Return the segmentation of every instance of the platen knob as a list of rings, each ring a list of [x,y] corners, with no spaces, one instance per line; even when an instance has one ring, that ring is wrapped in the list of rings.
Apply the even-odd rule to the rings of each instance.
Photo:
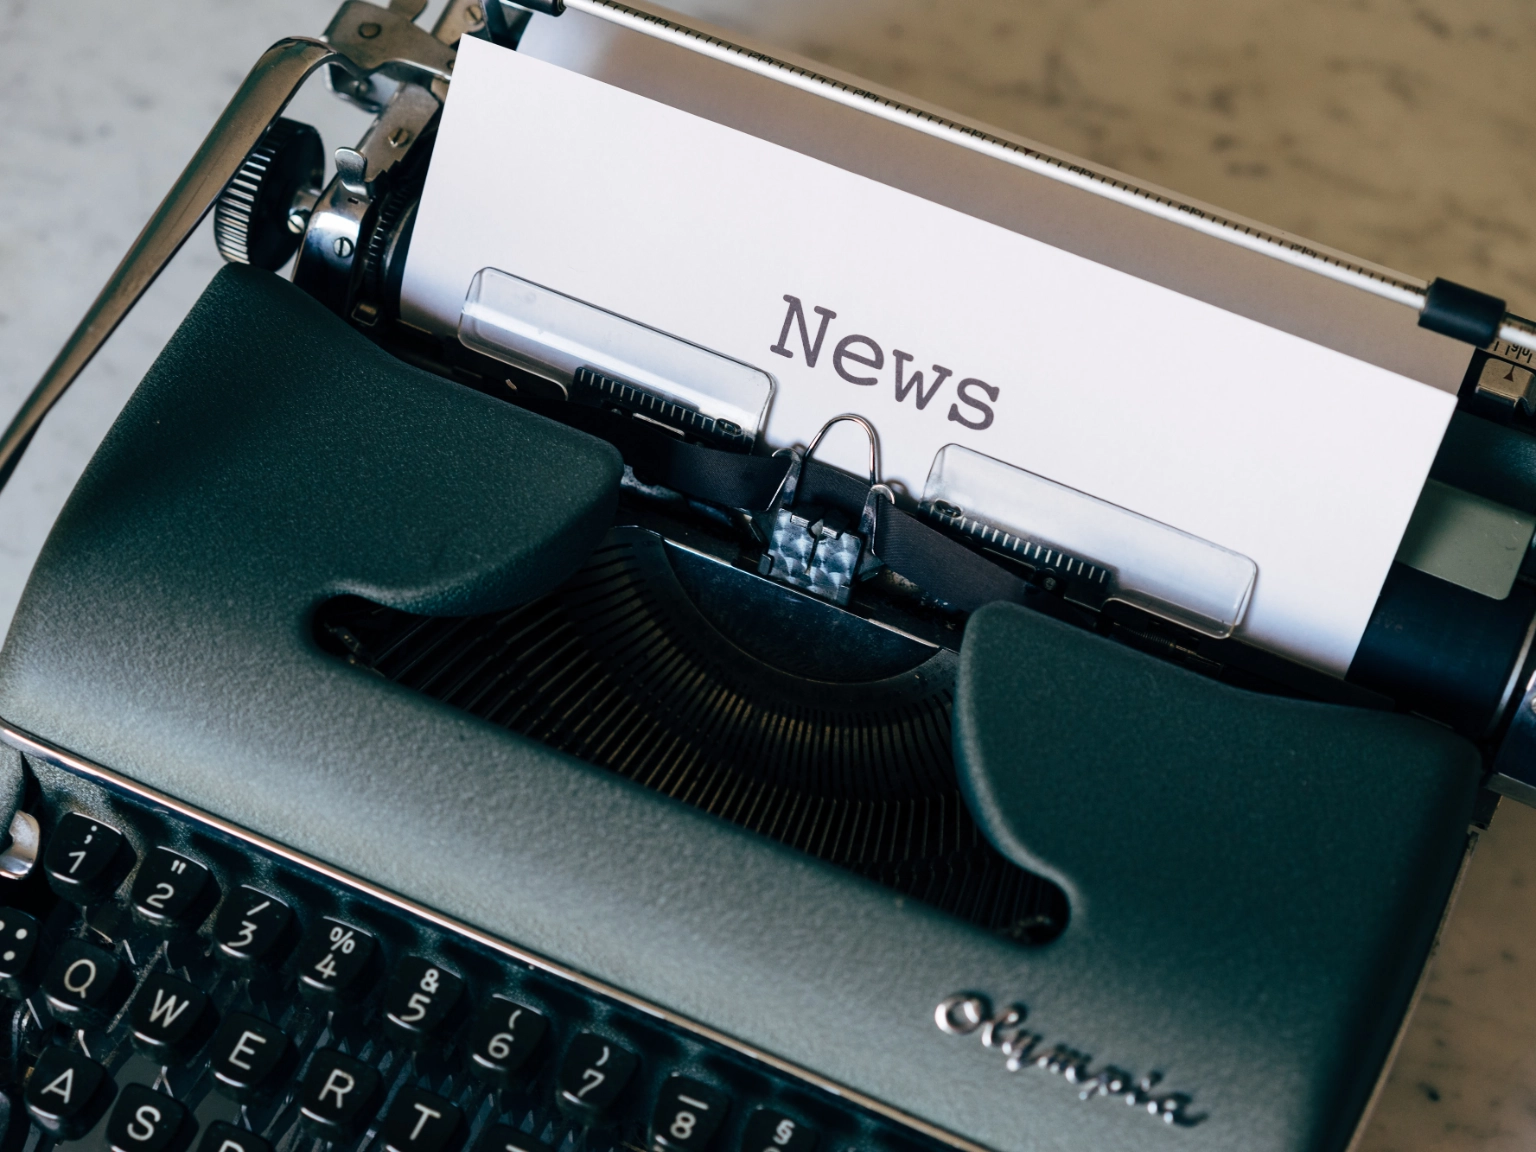
[[[281,118],[271,124],[221,194],[215,206],[214,228],[217,245],[225,260],[271,270],[279,269],[295,252],[303,232],[305,215],[296,209],[296,201],[302,194],[319,188],[324,176],[324,153],[319,133],[308,124]]]

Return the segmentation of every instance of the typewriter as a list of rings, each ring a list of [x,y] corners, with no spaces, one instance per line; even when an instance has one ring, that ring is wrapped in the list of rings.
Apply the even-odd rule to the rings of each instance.
[[[51,533],[0,656],[5,846],[0,858],[0,978],[9,1024],[0,1066],[0,1142],[7,1152],[63,1147],[120,1152],[845,1152],[1346,1148],[1369,1112],[1465,860],[1500,797],[1536,798],[1536,569],[1527,552],[1536,515],[1536,328],[1484,293],[1375,269],[618,0],[452,0],[428,29],[417,0],[345,0],[323,37],[282,40],[261,58],[0,444],[5,478],[49,408],[208,212],[227,261],[109,433]],[[1419,541],[1394,564],[1347,678],[1327,675],[1124,593],[1105,557],[1053,549],[939,500],[917,501],[817,458],[815,442],[776,453],[730,412],[684,402],[593,357],[510,356],[402,319],[402,279],[456,53],[467,36],[547,57],[661,99],[722,101],[704,113],[763,132],[768,104],[805,113],[776,123],[779,142],[816,153],[875,123],[880,140],[1020,172],[1035,235],[1095,259],[1114,244],[1136,272],[1410,373],[1431,362],[1461,378],[1457,407],[1415,518]],[[334,92],[376,117],[327,182],[318,133],[281,115],[297,87],[322,70]],[[844,157],[880,179],[890,153],[877,147]]]

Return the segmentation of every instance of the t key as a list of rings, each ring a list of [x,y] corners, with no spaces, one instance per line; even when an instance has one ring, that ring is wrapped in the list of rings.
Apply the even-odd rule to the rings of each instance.
[[[466,1134],[463,1113],[457,1106],[440,1096],[415,1086],[405,1085],[396,1095],[380,1128],[380,1140],[384,1152],[459,1152]]]
[[[134,862],[134,854],[119,831],[79,813],[70,813],[61,820],[50,841],[44,857],[44,869],[51,886],[60,896],[77,904],[90,904],[104,899],[114,891]]]
[[[217,897],[217,888],[208,869],[203,865],[179,855],[164,847],[157,847],[148,855],[133,884],[131,896],[136,912],[145,919],[161,927],[195,927],[206,917]]]

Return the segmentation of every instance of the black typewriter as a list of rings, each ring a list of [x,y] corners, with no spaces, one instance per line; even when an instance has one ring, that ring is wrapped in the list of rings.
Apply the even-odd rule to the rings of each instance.
[[[452,1],[428,31],[418,4],[346,0],[323,38],[283,40],[263,57],[0,445],[5,477],[49,408],[208,211],[229,266],[218,275],[123,412],[52,531],[0,656],[5,848],[0,858],[1,1152],[312,1152],[916,1152],[923,1149],[1344,1149],[1369,1110],[1466,857],[1500,796],[1536,797],[1536,568],[1528,559],[1502,599],[1396,564],[1348,679],[1337,679],[1113,597],[1109,569],[891,490],[817,460],[814,445],[771,454],[738,424],[585,361],[564,382],[400,321],[400,280],[457,44],[470,35],[516,50],[532,21],[585,21],[666,50],[836,91],[841,109],[875,101],[886,120],[930,115],[616,0]],[[1433,482],[1536,514],[1530,326],[1480,292],[1371,274],[1400,322],[1465,340],[1466,378]],[[378,117],[328,183],[315,130],[280,116],[296,87],[322,69],[335,92]],[[1337,270],[1339,258],[1207,213],[1201,227],[1243,234],[1244,260]]]

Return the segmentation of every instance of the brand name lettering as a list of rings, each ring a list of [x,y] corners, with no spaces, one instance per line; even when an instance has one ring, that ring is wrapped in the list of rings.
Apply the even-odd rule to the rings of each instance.
[[[836,375],[852,385],[875,388],[886,382],[896,404],[912,403],[918,411],[926,411],[954,375],[953,369],[935,363],[926,368],[917,368],[914,354],[892,347],[888,361],[884,346],[868,335],[850,333],[835,340],[827,359]],[[795,360],[797,349],[807,368],[815,369],[827,348],[829,326],[838,313],[818,305],[810,309],[815,319],[809,321],[800,297],[786,294],[783,298],[788,305],[777,340],[769,349],[774,354]],[[948,403],[946,419],[978,432],[990,428],[995,418],[994,406],[1000,398],[1000,388],[975,377],[962,377],[952,388],[952,402]],[[942,400],[935,413],[944,411]]]
[[[1005,1059],[1004,1068],[1013,1073],[1030,1066],[1062,1077],[1067,1082],[1078,1086],[1078,1098],[1084,1101],[1098,1097],[1114,1097],[1178,1127],[1190,1127],[1205,1119],[1205,1114],[1191,1115],[1192,1095],[1161,1090],[1162,1074],[1154,1071],[1137,1079],[1133,1073],[1106,1063],[1094,1068],[1091,1056],[1060,1043],[1048,1044],[1045,1037],[1024,1027],[1029,1009],[1018,1002],[994,1013],[986,997],[962,992],[944,999],[934,1010],[935,1024],[945,1033],[957,1036],[977,1035],[984,1046],[998,1050]]]

